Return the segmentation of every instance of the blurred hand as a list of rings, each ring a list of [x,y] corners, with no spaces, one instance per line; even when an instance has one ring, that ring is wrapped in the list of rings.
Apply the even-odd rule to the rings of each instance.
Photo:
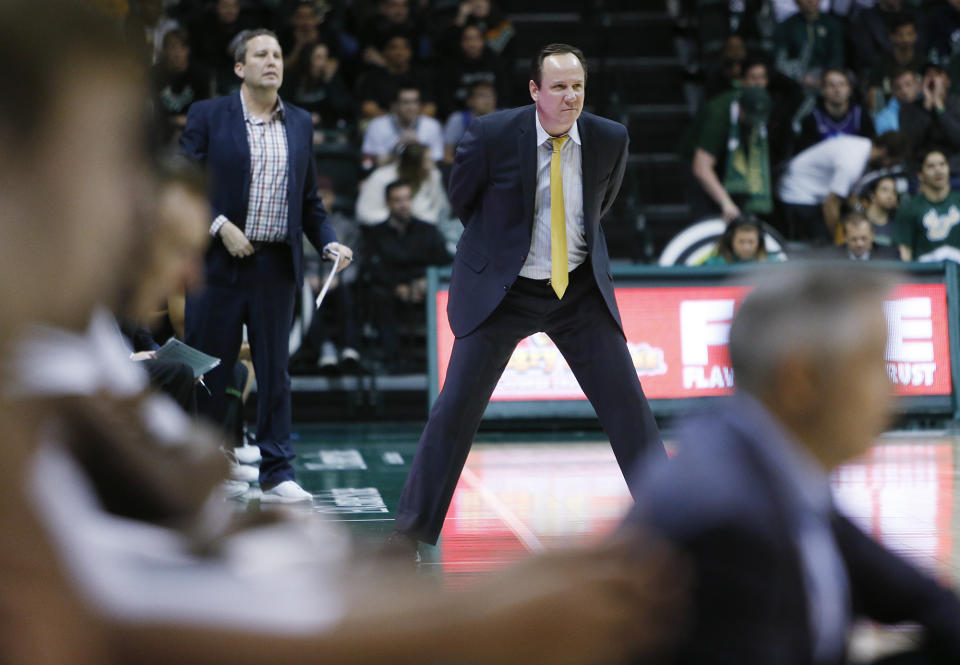
[[[131,361],[139,362],[150,359],[156,359],[156,351],[144,351],[132,353],[130,357]]]
[[[346,268],[353,261],[353,253],[350,248],[337,242],[332,242],[324,246],[322,255],[325,260],[331,259],[334,252],[340,253],[339,262],[337,268],[338,272]]]
[[[585,549],[552,552],[532,558],[496,577],[491,577],[474,598],[482,618],[476,634],[479,643],[475,646],[478,662],[559,665],[604,664],[655,653],[669,646],[681,626],[689,583],[689,571],[665,545],[630,536]]]
[[[247,257],[254,253],[254,248],[243,232],[235,225],[231,221],[226,221],[220,228],[218,233],[226,248],[231,255],[235,257]]]
[[[411,297],[411,287],[407,284],[397,284],[394,289],[395,296],[399,299],[404,302],[409,302]]]
[[[740,210],[734,203],[730,202],[724,205],[723,204],[721,211],[723,220],[728,223],[742,214]]]
[[[412,282],[410,286],[410,301],[416,303],[421,303],[424,301],[426,292],[426,278],[420,278]]]

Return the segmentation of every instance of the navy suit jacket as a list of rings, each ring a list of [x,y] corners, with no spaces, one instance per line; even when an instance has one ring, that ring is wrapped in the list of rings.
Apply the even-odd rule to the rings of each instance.
[[[658,462],[631,481],[638,502],[626,521],[651,526],[689,556],[695,566],[692,614],[677,655],[663,662],[680,665],[811,665],[814,661],[802,564],[788,528],[788,508],[783,486],[760,451],[766,440],[762,423],[734,401],[728,407],[697,419],[683,429],[678,441],[679,454],[673,460]],[[851,617],[864,616],[885,623],[916,622],[925,628],[925,649],[932,663],[960,663],[960,602],[954,594],[868,537],[844,516],[834,510],[831,525],[850,581]]]
[[[458,246],[452,272],[447,314],[455,336],[465,336],[477,328],[497,307],[516,279],[527,258],[533,231],[537,162],[535,105],[475,117],[457,147],[449,188],[451,202],[465,229]],[[600,220],[613,203],[622,182],[628,154],[628,135],[624,125],[584,112],[577,121],[582,143],[582,178],[585,234],[594,275],[607,306],[618,325],[622,327],[614,295],[609,258]]]
[[[240,229],[244,229],[247,213],[251,180],[250,152],[239,92],[228,96],[194,103],[189,110],[185,129],[180,140],[181,148],[188,157],[205,164],[209,179],[211,204],[214,218],[222,214]],[[288,146],[288,241],[291,247],[296,284],[302,284],[302,234],[306,235],[318,250],[337,239],[317,191],[315,162],[313,155],[313,128],[311,116],[303,110],[284,101],[285,117],[284,122]],[[207,251],[207,278],[210,283],[222,284],[229,283],[234,261],[219,238],[215,238]]]

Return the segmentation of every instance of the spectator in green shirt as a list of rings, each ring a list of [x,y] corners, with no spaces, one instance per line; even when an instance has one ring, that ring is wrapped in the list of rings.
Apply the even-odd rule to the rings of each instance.
[[[821,75],[824,70],[844,68],[845,61],[842,24],[832,16],[819,13],[818,0],[796,0],[798,12],[785,20],[777,26],[774,35],[777,69],[790,78],[810,90],[815,91],[819,89]]]
[[[895,219],[896,228],[895,232],[902,259],[906,261],[915,260],[941,260],[946,257],[957,261],[960,251],[960,194],[952,192],[950,184],[950,170],[946,156],[941,150],[931,149],[923,154],[918,178],[920,186],[919,192],[900,208]]]
[[[695,121],[692,172],[702,188],[719,209],[724,221],[728,222],[745,212],[762,215],[772,212],[772,193],[770,167],[769,140],[767,126],[771,102],[766,90],[768,72],[763,60],[748,60],[743,66],[743,76],[740,87],[709,100]]]

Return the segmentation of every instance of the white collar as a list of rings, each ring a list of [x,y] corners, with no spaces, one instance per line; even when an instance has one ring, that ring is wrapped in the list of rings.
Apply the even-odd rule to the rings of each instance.
[[[546,132],[539,119],[539,114],[535,107],[534,111],[536,126],[537,142],[537,146],[542,145],[551,138],[551,135]],[[567,134],[574,143],[582,146],[582,145],[577,122],[575,122]]]
[[[114,317],[104,309],[98,309],[92,316],[86,332],[76,332],[39,325],[28,327],[15,347],[7,369],[9,383],[7,396],[14,397],[90,394],[103,390],[115,395],[132,395],[146,389],[146,378],[142,370],[131,361]]]

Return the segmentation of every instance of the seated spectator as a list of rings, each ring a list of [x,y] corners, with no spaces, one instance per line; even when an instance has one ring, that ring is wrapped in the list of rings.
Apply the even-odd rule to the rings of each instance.
[[[432,160],[438,162],[442,160],[444,155],[442,125],[433,118],[422,114],[419,89],[406,83],[398,88],[389,115],[374,118],[369,124],[363,138],[361,149],[365,165],[383,165],[394,160],[402,147],[411,143],[420,143],[428,146]]]
[[[442,180],[442,176],[426,146],[418,143],[410,143],[405,146],[397,161],[377,168],[361,183],[357,200],[356,213],[357,220],[362,224],[369,225],[381,223],[389,214],[386,195],[386,190],[389,184],[400,179],[410,188],[412,199],[412,213],[415,218],[431,224],[438,224],[450,215],[450,205]]]
[[[705,59],[702,63],[705,78],[704,89],[704,95],[708,99],[727,91],[738,85],[743,75],[743,68],[747,58],[747,49],[743,39],[740,35],[730,35],[724,43],[718,58]]]
[[[410,48],[412,57],[426,58],[430,55],[429,48],[422,31],[412,14],[409,0],[377,0],[377,12],[362,22],[359,29],[359,40],[362,51],[361,58],[364,64],[382,68],[388,67],[389,58],[384,49],[390,38],[399,35],[405,37]]]
[[[897,132],[888,132],[872,140],[857,136],[838,136],[816,144],[791,159],[779,183],[778,194],[784,206],[783,222],[787,236],[793,239],[814,240],[828,245],[837,237],[842,205],[849,197],[855,184],[866,171],[899,163],[908,156],[908,144],[904,135]]]
[[[404,35],[391,35],[382,43],[383,65],[374,67],[363,74],[358,80],[356,97],[360,105],[361,117],[369,119],[378,117],[387,113],[402,87],[414,87],[418,92],[421,111],[424,115],[432,117],[436,115],[432,77],[427,69],[412,64],[412,51],[409,38]]]
[[[852,64],[857,72],[870,72],[877,71],[884,57],[890,55],[894,48],[891,38],[894,24],[906,17],[912,21],[917,30],[922,26],[917,22],[920,17],[911,10],[904,8],[902,0],[876,0],[871,7],[863,6],[856,8],[851,17],[851,27],[855,27],[849,34],[854,50]]]
[[[919,73],[924,65],[923,55],[917,46],[918,34],[913,16],[908,14],[900,14],[895,16],[890,28],[889,40],[891,44],[891,50],[883,54],[877,64],[869,70],[867,87],[868,91],[868,106],[873,109],[881,108],[883,103],[892,93],[892,74],[904,69]]]
[[[446,248],[444,239],[435,226],[416,218],[412,213],[412,192],[409,184],[398,179],[387,186],[386,196],[389,213],[386,220],[364,231],[364,253],[365,267],[372,293],[375,322],[378,329],[384,358],[391,364],[399,360],[399,345],[398,318],[418,313],[421,320],[426,289],[426,267],[446,265],[452,262],[452,257]]]
[[[930,61],[924,68],[920,98],[912,103],[900,105],[899,116],[900,131],[906,135],[914,152],[919,153],[935,147],[943,150],[953,170],[960,173],[960,93],[950,93],[950,80],[943,68]]]
[[[358,349],[360,345],[360,337],[355,296],[355,284],[360,271],[358,263],[353,263],[335,276],[319,310],[313,312],[312,318],[304,333],[300,348],[290,358],[291,371],[305,372],[318,368],[324,372],[356,370],[360,360]],[[357,248],[360,242],[360,232],[357,221],[345,215],[338,208],[332,180],[321,174],[317,179],[319,194],[339,241],[353,248]],[[318,294],[331,264],[322,262],[316,249],[305,242],[305,279],[310,285],[314,295]]]
[[[842,68],[845,62],[842,26],[837,19],[832,16],[821,13],[818,4],[818,0],[796,0],[799,12],[777,25],[774,37],[777,69],[796,82],[809,90],[819,89],[821,82],[821,75],[825,70]]]
[[[160,60],[164,35],[171,30],[180,26],[177,22],[165,14],[163,0],[141,0],[133,6],[127,18],[125,27],[130,45],[150,65],[155,64]]]
[[[823,74],[820,94],[817,104],[810,113],[802,119],[801,131],[796,144],[796,152],[800,152],[820,141],[840,135],[855,135],[870,138],[874,137],[874,126],[869,114],[860,104],[851,103],[852,89],[847,71],[836,69],[828,69]]]
[[[718,243],[714,254],[707,258],[703,265],[727,265],[743,263],[766,262],[767,254],[765,244],[766,236],[760,220],[747,214],[735,219],[728,223],[724,233]]]
[[[506,77],[500,58],[487,48],[481,31],[476,25],[469,25],[463,28],[459,50],[456,56],[444,59],[439,87],[444,93],[438,101],[441,117],[445,118],[457,111],[466,108],[468,95],[472,85],[483,82],[493,87],[499,99],[505,99],[506,85]]]
[[[184,30],[177,28],[167,32],[163,38],[163,49],[160,62],[151,69],[151,80],[161,128],[161,141],[166,144],[176,144],[186,123],[186,115],[192,102],[210,98],[210,73],[192,61],[188,33]]]
[[[488,46],[494,53],[508,61],[513,57],[513,41],[516,31],[507,15],[496,6],[492,0],[465,0],[458,5],[459,9],[456,15],[442,37],[446,56],[456,53],[462,29],[468,25],[474,25],[480,28]]]
[[[288,70],[292,69],[300,62],[303,52],[319,42],[327,45],[329,58],[337,53],[339,45],[339,36],[336,32],[324,24],[324,18],[329,7],[322,3],[318,6],[317,2],[307,1],[302,1],[297,3],[289,19],[288,23],[278,35],[284,56],[284,67]],[[329,51],[331,48],[335,51],[332,55]]]
[[[292,69],[285,74],[284,86],[281,92],[284,98],[311,113],[315,132],[315,145],[326,141],[326,130],[340,129],[343,133],[354,120],[354,109],[352,97],[341,77],[337,63],[330,58],[330,49],[326,43],[319,42],[301,50],[301,54]]]
[[[885,107],[878,112],[875,118],[875,130],[878,136],[888,131],[900,131],[900,110],[903,106],[911,104],[916,101],[920,91],[920,82],[919,75],[913,70],[909,68],[897,68],[889,75],[891,98]]]
[[[856,261],[880,260],[899,261],[900,256],[896,248],[877,244],[874,235],[874,227],[864,214],[853,210],[845,216],[842,221],[844,244],[839,246],[829,248],[829,252],[836,258],[843,258]]]
[[[467,109],[453,112],[448,118],[444,127],[444,163],[453,164],[456,147],[473,118],[489,114],[497,110],[497,95],[494,86],[485,81],[480,81],[471,85],[466,102]]]
[[[894,221],[896,212],[899,206],[899,198],[894,179],[890,177],[882,177],[870,183],[865,192],[864,215],[870,222],[873,228],[874,244],[884,246],[893,246]]]
[[[946,66],[950,59],[960,51],[960,3],[956,0],[948,0],[939,6],[930,8],[924,27],[924,32],[930,58],[942,66]]]
[[[741,61],[745,58],[747,49],[769,51],[772,47],[770,40],[775,22],[768,0],[744,0],[740,2],[718,2],[711,0],[688,2],[691,22],[696,26],[696,38],[700,62],[707,75],[707,95],[719,94],[724,88],[717,89],[710,84],[710,79],[716,71],[712,65],[722,62],[730,46],[743,49]],[[732,76],[729,80],[734,80],[740,76]]]
[[[950,165],[944,153],[936,149],[931,149],[922,154],[921,166],[917,175],[920,190],[899,208],[895,218],[895,239],[899,246],[901,258],[906,261],[935,261],[947,259],[957,261],[960,256],[960,193],[953,192],[950,183]]]
[[[241,11],[239,0],[217,0],[188,28],[190,33],[190,43],[194,45],[193,58],[214,74],[215,80],[215,95],[225,95],[239,89],[240,83],[234,73],[234,55],[231,45],[236,36],[243,31],[257,27],[251,17]]]
[[[771,107],[771,100],[765,89],[767,84],[767,68],[761,61],[747,62],[741,87],[708,101],[692,128],[693,142],[692,172],[701,187],[719,210],[724,220],[728,222],[744,213],[763,215],[772,213],[771,165],[769,151],[769,133],[765,130]]]

